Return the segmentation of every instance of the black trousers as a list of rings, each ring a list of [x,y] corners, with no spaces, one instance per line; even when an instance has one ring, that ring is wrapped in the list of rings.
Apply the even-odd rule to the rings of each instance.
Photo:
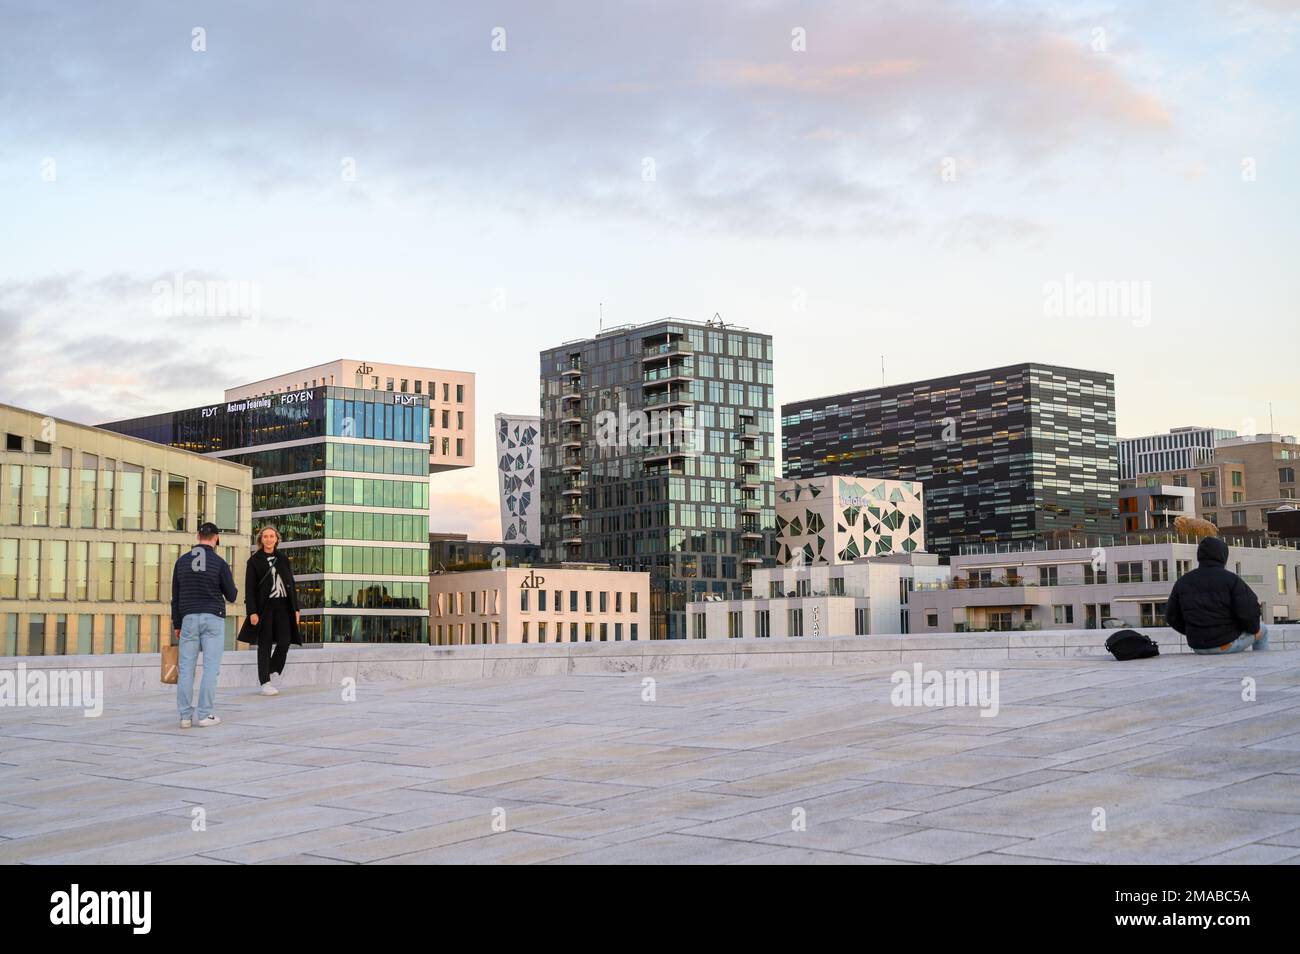
[[[291,620],[288,599],[271,599],[261,621],[261,632],[258,645],[258,668],[260,684],[269,683],[272,673],[282,673],[287,659],[292,636]]]

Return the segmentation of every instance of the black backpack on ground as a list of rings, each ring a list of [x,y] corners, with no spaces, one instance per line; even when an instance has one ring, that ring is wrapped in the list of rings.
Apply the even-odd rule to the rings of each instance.
[[[1122,629],[1109,636],[1104,647],[1118,660],[1123,661],[1159,656],[1158,644],[1149,637],[1131,629]]]

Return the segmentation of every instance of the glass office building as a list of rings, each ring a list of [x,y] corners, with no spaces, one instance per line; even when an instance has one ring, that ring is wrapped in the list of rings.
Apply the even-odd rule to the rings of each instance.
[[[651,573],[651,638],[686,638],[686,600],[711,593],[729,599],[747,594],[752,568],[774,563],[774,421],[771,336],[720,323],[669,319],[621,327],[541,353],[542,466],[542,547],[544,560],[599,563]]]
[[[1117,470],[1114,379],[1112,374],[1029,363],[791,403],[782,407],[783,476],[795,479],[835,474],[864,475],[922,482],[924,488],[928,551],[957,554],[963,544],[1035,539],[1056,531],[1117,532]]]
[[[293,561],[305,640],[328,642],[426,642],[428,637],[429,411],[427,395],[368,389],[317,387],[243,399],[103,425],[107,429],[247,465],[253,471],[252,510],[254,533],[266,525],[276,526]]]

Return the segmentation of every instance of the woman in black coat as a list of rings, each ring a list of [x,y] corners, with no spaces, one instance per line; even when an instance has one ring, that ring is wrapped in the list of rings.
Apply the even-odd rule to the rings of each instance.
[[[276,695],[279,691],[271,681],[274,676],[278,682],[286,663],[290,644],[302,644],[299,628],[299,609],[296,597],[294,576],[288,555],[278,552],[280,536],[275,526],[265,526],[259,534],[257,551],[248,560],[245,583],[247,617],[239,637],[241,642],[257,643],[259,679],[263,695]]]

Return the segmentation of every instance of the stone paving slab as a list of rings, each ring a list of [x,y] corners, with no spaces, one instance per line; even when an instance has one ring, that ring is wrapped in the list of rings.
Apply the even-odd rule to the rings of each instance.
[[[1094,656],[989,659],[979,646],[966,662],[954,650],[938,658],[945,669],[985,669],[999,676],[999,712],[987,718],[974,706],[895,706],[891,676],[913,662],[809,664],[830,654],[800,649],[794,664],[692,669],[686,662],[703,657],[688,647],[664,655],[681,663],[621,672],[424,679],[399,652],[367,660],[363,648],[334,665],[358,681],[353,702],[313,671],[272,699],[232,685],[219,691],[220,727],[179,730],[168,693],[146,686],[109,691],[101,718],[59,708],[0,708],[0,863],[165,864],[503,863],[968,864],[1109,863],[1293,864],[1300,861],[1300,651],[1285,649],[1218,659],[1176,654],[1125,664]],[[1243,699],[1243,680],[1254,681],[1254,701]],[[746,649],[732,654],[752,660],[763,653]],[[599,661],[595,650],[569,657]],[[528,662],[517,653],[496,662]]]

